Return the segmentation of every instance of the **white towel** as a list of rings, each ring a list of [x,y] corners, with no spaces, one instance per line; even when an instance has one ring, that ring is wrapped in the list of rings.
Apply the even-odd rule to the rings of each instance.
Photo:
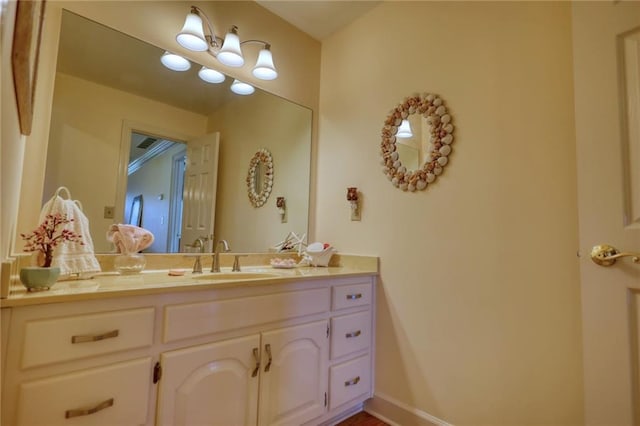
[[[73,274],[78,274],[85,279],[102,270],[94,254],[93,242],[89,230],[89,221],[82,211],[79,201],[72,200],[68,189],[64,187],[59,187],[55,194],[43,207],[40,216],[40,223],[42,223],[47,215],[59,213],[74,221],[65,225],[65,229],[69,229],[75,233],[81,235],[82,244],[74,242],[64,242],[56,247],[53,254],[52,266],[56,266],[60,268],[60,280],[68,278]],[[64,191],[66,192],[68,199],[63,199],[59,194]]]

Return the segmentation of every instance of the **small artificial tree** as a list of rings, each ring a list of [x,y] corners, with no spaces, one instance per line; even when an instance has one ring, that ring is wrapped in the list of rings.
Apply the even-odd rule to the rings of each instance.
[[[22,238],[26,241],[24,249],[27,252],[39,252],[37,262],[39,266],[50,267],[53,259],[53,254],[55,247],[62,243],[69,242],[79,243],[83,246],[82,236],[68,229],[63,228],[65,225],[74,221],[74,219],[70,219],[65,215],[58,213],[47,215],[42,223],[32,232],[28,234],[20,234]]]

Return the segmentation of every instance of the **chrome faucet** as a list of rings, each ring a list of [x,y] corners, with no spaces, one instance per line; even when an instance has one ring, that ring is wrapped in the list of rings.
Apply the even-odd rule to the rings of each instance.
[[[218,247],[219,245],[223,245],[223,250],[224,252],[228,252],[231,250],[227,241],[223,239],[217,242],[219,243],[215,245],[215,250],[213,255],[213,259],[212,263],[211,272],[220,272],[220,263]]]

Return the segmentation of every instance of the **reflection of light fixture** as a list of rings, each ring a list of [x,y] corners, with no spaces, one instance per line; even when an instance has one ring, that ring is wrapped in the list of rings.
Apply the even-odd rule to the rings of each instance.
[[[409,121],[407,119],[403,119],[400,125],[396,134],[397,139],[398,138],[409,138],[413,136],[413,135]]]
[[[168,68],[174,71],[186,71],[190,69],[190,62],[184,58],[178,55],[166,51],[162,56],[161,59],[162,64]]]
[[[252,94],[255,90],[256,89],[252,86],[248,84],[235,79],[232,84],[230,88],[234,93],[241,95],[248,95]]]
[[[237,26],[232,26],[223,39],[216,35],[210,20],[198,6],[191,6],[191,10],[187,16],[183,27],[176,37],[177,42],[182,46],[193,51],[206,51],[224,65],[232,67],[240,67],[244,65],[244,59],[241,48],[244,43],[256,43],[264,45],[258,55],[257,61],[252,72],[256,78],[264,80],[274,80],[278,75],[274,65],[269,43],[261,40],[250,40],[240,41]]]
[[[204,81],[210,83],[219,83],[223,82],[226,78],[224,74],[216,70],[210,69],[203,66],[198,73],[199,77]]]

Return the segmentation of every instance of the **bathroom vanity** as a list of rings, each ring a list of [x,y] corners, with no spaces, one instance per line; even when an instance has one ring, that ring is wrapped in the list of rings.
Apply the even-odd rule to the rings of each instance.
[[[360,409],[364,400],[373,396],[374,316],[377,258],[361,258],[358,266],[277,270],[265,266],[234,276],[230,273],[202,275],[168,276],[165,270],[132,276],[106,275],[92,279],[57,283],[50,293],[18,294],[2,300],[3,354],[2,425],[72,424],[91,425],[311,425],[330,424]]]

